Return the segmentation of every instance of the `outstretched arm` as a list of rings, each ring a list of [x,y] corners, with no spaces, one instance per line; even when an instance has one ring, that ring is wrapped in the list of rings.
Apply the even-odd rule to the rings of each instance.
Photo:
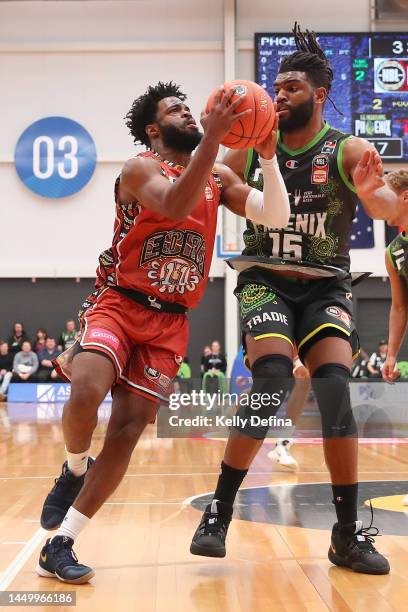
[[[362,139],[356,138],[351,138],[346,144],[344,150],[344,166],[349,172],[357,192],[359,198],[363,205],[365,210],[370,217],[376,219],[389,219],[395,217],[397,204],[397,197],[393,190],[388,187],[384,179],[384,174],[382,162],[380,156],[370,143]]]

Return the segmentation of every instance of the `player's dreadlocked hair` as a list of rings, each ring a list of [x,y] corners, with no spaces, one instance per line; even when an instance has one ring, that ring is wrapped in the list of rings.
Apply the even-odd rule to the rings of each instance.
[[[329,94],[332,85],[333,77],[333,73],[328,60],[323,50],[320,46],[317,40],[316,34],[312,31],[307,30],[302,32],[297,22],[294,23],[293,33],[297,51],[283,58],[280,65],[279,73],[294,71],[300,71],[306,73],[311,83],[316,87],[324,87]],[[327,96],[332,103],[334,107],[338,110],[329,96]]]
[[[155,122],[158,104],[163,98],[170,97],[176,97],[183,101],[186,99],[186,94],[180,91],[179,86],[171,81],[166,83],[160,82],[155,86],[149,86],[146,92],[134,101],[131,108],[125,117],[125,123],[129,129],[135,143],[141,143],[150,148],[150,142],[145,130],[146,126]]]

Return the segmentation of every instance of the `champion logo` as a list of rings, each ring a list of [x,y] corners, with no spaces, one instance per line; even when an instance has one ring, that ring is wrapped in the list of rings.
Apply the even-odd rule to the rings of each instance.
[[[287,161],[286,164],[285,164],[288,169],[295,169],[299,167],[299,161],[291,159]]]

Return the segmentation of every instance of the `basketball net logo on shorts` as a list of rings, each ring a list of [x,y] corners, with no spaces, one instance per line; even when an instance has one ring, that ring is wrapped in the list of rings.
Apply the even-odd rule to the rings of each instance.
[[[140,260],[140,266],[148,268],[148,278],[152,281],[151,285],[158,288],[160,292],[172,294],[176,292],[182,294],[188,291],[194,291],[199,283],[203,279],[205,270],[205,241],[203,235],[191,230],[168,230],[154,233],[145,239]],[[214,196],[210,187],[211,194],[206,190],[207,201]]]
[[[346,311],[339,307],[335,306],[331,306],[326,308],[326,313],[333,317],[334,317],[338,319],[343,322],[346,326],[350,328],[351,326],[351,317]]]
[[[170,383],[171,383],[171,379],[165,375],[153,368],[149,366],[144,366],[144,376],[149,380],[156,384],[164,390],[166,390]]]

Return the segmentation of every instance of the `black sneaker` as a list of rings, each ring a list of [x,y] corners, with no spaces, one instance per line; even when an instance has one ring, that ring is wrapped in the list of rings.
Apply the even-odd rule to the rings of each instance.
[[[54,530],[59,528],[69,508],[73,503],[78,495],[84,483],[85,474],[77,478],[68,468],[66,460],[62,467],[61,475],[55,480],[55,484],[45,500],[42,511],[41,518],[41,526],[47,530]],[[88,457],[88,471],[94,462],[94,458]]]
[[[214,499],[211,504],[207,506],[200,523],[194,535],[190,548],[191,554],[213,557],[225,557],[226,553],[225,544],[225,540],[227,532],[232,516],[232,506]]]
[[[390,573],[390,565],[386,558],[377,551],[373,545],[374,540],[374,536],[378,535],[378,529],[371,524],[368,528],[363,528],[362,521],[356,521],[339,528],[337,523],[333,526],[331,544],[328,554],[329,560],[334,564],[343,567],[347,567],[356,572],[381,575]]]
[[[88,582],[94,575],[92,568],[86,566],[78,563],[78,560],[72,548],[74,542],[71,538],[64,536],[55,536],[52,540],[48,539],[40,554],[39,562],[37,568],[37,573],[43,577],[55,577],[64,582],[75,584],[82,584]]]

